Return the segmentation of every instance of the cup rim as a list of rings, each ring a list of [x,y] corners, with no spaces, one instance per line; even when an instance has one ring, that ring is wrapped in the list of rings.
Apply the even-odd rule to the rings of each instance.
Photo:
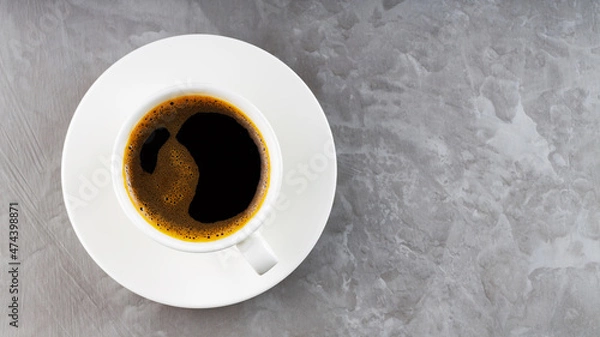
[[[281,188],[282,178],[282,158],[280,146],[275,133],[267,119],[257,107],[244,97],[232,91],[219,86],[207,83],[184,83],[163,88],[150,95],[139,103],[120,128],[113,147],[111,164],[111,173],[114,191],[121,207],[133,224],[142,232],[162,245],[181,251],[190,252],[212,252],[225,249],[238,244],[243,241],[260,228],[273,210],[273,206]],[[131,201],[125,187],[125,180],[122,171],[125,148],[132,129],[146,113],[159,104],[169,99],[189,94],[206,95],[222,99],[235,106],[249,118],[259,130],[268,149],[269,161],[269,185],[265,193],[264,199],[258,210],[245,225],[232,234],[217,240],[205,242],[193,242],[180,240],[161,232],[145,220],[138,212]]]

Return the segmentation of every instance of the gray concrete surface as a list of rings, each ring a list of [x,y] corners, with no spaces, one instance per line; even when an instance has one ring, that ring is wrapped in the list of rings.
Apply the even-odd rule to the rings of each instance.
[[[600,336],[600,5],[593,1],[292,1],[288,0],[224,1],[87,1],[77,0],[21,1],[1,0],[0,5],[0,220],[0,336],[551,336]],[[96,266],[78,241],[67,218],[60,187],[60,161],[65,132],[78,102],[95,79],[116,60],[138,47],[160,38],[187,33],[210,33],[236,37],[265,49],[284,61],[304,79],[320,101],[331,124],[338,150],[339,180],[333,212],[324,233],[313,252],[291,276],[265,294],[237,305],[212,310],[187,310],[155,304],[122,288]],[[10,326],[8,203],[15,201],[21,205],[19,251],[21,259],[19,329]]]

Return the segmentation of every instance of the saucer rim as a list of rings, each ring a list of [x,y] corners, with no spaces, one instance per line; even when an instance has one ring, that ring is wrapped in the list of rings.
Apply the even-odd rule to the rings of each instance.
[[[239,303],[259,295],[272,288],[289,276],[307,257],[314,248],[322,234],[329,218],[334,203],[337,178],[337,165],[334,138],[328,121],[321,106],[310,89],[302,79],[290,68],[274,56],[255,46],[239,40],[223,36],[206,34],[189,34],[166,38],[148,44],[134,50],[117,61],[102,73],[90,87],[81,100],[71,120],[66,135],[62,153],[61,166],[61,185],[66,209],[73,229],[86,251],[98,266],[109,276],[125,288],[143,297],[159,303],[177,307],[192,308],[209,308],[220,307]],[[225,40],[242,45],[246,48],[259,49],[262,54],[280,63],[290,72],[286,75],[295,76],[297,82],[309,92],[319,110],[313,113],[320,115],[324,128],[327,132],[326,137],[331,141],[334,158],[329,172],[331,176],[331,188],[328,194],[323,196],[319,202],[325,202],[326,214],[322,220],[323,224],[319,226],[316,238],[313,242],[309,242],[305,245],[306,249],[300,253],[298,262],[279,275],[277,279],[268,283],[262,282],[262,286],[242,298],[231,299],[212,303],[183,303],[149,295],[127,285],[121,280],[100,261],[101,252],[93,251],[87,243],[79,225],[75,223],[75,213],[68,199],[69,195],[66,188],[67,181],[72,178],[68,176],[68,152],[74,141],[74,121],[84,113],[81,109],[85,102],[90,99],[99,83],[107,73],[114,71],[116,65],[131,57],[134,53],[138,53],[149,46],[171,42],[190,40],[208,40]],[[111,187],[112,199],[116,197]]]

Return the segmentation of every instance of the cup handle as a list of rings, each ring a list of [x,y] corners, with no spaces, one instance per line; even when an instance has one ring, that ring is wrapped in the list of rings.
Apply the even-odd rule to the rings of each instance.
[[[264,238],[259,233],[255,232],[253,234],[237,245],[237,247],[249,264],[253,267],[257,274],[262,275],[271,269],[278,262],[278,258]]]

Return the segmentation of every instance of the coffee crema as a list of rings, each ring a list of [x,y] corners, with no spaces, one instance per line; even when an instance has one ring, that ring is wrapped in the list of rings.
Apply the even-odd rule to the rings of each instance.
[[[257,128],[245,114],[233,105],[219,98],[199,94],[181,96],[160,103],[143,116],[130,133],[125,150],[123,172],[127,191],[132,203],[146,220],[159,231],[177,239],[195,242],[214,241],[232,234],[244,226],[257,212],[264,200],[269,183],[269,156],[265,141]]]

